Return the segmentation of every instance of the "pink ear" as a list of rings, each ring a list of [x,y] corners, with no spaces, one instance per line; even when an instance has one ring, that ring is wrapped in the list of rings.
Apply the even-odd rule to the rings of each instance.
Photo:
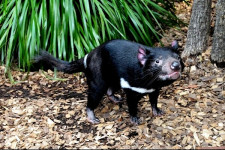
[[[178,47],[178,42],[176,40],[172,42],[171,45],[174,50],[177,50],[179,46]]]
[[[139,56],[137,56],[140,63],[143,65],[145,64],[146,60],[145,55],[146,57],[146,52],[144,48],[140,47],[139,46],[138,55]]]

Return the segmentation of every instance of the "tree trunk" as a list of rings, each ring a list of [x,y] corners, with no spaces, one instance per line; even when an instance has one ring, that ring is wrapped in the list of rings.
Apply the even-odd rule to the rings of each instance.
[[[215,28],[213,37],[213,41],[211,55],[211,60],[217,63],[218,64],[224,65],[225,61],[225,1],[223,0],[218,0],[216,7],[216,17]]]
[[[200,53],[206,49],[208,45],[209,36],[211,21],[210,23],[211,9],[211,5],[212,1],[210,0],[194,0],[192,8],[192,13],[188,31],[187,35],[187,39],[186,43],[185,48],[182,54],[182,57],[186,57]]]

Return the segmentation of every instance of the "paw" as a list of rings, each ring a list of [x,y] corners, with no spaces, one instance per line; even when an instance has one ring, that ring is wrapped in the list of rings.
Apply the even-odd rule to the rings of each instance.
[[[93,124],[98,124],[100,122],[98,118],[96,117],[95,116],[94,111],[88,108],[87,107],[86,113],[87,111],[87,118],[88,122],[92,123]]]
[[[161,116],[165,113],[163,111],[158,108],[153,108],[152,110],[153,116]]]
[[[115,103],[119,103],[123,102],[123,99],[113,95],[109,96],[108,95],[109,100],[113,101]]]
[[[87,118],[88,122],[89,122],[93,124],[99,124],[100,123],[99,119],[95,117],[96,118]]]
[[[130,119],[131,123],[135,125],[139,125],[141,123],[141,119],[139,117],[135,117],[131,116]]]

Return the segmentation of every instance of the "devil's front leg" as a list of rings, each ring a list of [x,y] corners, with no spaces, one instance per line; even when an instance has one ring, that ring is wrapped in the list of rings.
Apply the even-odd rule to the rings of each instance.
[[[127,99],[128,109],[130,116],[131,123],[135,124],[137,125],[141,123],[141,121],[137,115],[138,109],[138,103],[142,96],[139,94],[135,92],[128,89],[125,90],[125,91]]]
[[[157,107],[159,92],[159,90],[155,90],[154,92],[150,93],[149,94],[149,100],[151,104],[152,110],[153,115],[155,116],[159,116],[164,114],[164,112]]]

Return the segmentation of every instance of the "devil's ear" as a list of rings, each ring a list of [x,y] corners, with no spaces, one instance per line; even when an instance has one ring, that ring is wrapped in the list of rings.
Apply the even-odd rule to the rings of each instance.
[[[171,44],[171,46],[173,50],[177,50],[179,46],[177,41],[175,39]]]
[[[142,65],[144,65],[146,61],[146,49],[144,47],[140,46],[138,50],[138,54],[137,57],[139,61]]]

